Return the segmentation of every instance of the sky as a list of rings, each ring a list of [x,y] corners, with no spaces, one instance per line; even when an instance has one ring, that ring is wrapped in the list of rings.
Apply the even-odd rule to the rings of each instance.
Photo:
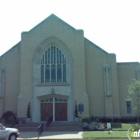
[[[76,29],[84,29],[84,36],[92,42],[99,46],[101,48],[109,53],[116,53],[116,62],[140,62],[140,49],[139,51],[140,45],[140,0],[0,0],[0,56],[10,49],[21,40],[21,32],[28,31],[34,27],[53,13],[57,16]]]

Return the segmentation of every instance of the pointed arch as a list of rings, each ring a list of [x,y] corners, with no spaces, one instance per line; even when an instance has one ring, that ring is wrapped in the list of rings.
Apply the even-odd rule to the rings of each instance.
[[[71,67],[72,59],[71,54],[66,44],[59,39],[53,36],[51,36],[45,40],[38,46],[34,55],[34,69],[34,74],[36,73],[40,74],[38,75],[39,79],[38,79],[40,83],[63,83],[67,82],[70,83],[71,81]],[[34,75],[34,77],[38,77],[36,76]],[[37,67],[38,69],[38,70],[36,69]],[[35,79],[34,83],[36,81]]]

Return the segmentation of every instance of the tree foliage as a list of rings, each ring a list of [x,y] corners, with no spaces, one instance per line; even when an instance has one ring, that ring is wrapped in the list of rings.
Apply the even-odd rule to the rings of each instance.
[[[0,118],[0,122],[4,123],[3,124],[3,125],[10,124],[18,124],[18,123],[17,119],[15,115],[12,111],[8,111],[3,114],[1,120]]]
[[[135,79],[131,79],[131,83],[132,84],[128,85],[128,89],[129,97],[128,95],[127,100],[129,100],[133,102],[133,106],[135,111],[137,115],[137,121],[139,122],[140,108],[140,81]]]
[[[78,117],[78,110],[76,100],[75,103],[75,117]]]
[[[27,110],[27,118],[31,118],[30,109],[30,102],[29,102]]]

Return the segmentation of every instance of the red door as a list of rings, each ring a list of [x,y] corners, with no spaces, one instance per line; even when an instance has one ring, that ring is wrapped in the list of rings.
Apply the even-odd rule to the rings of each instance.
[[[67,121],[67,103],[55,103],[55,121]]]
[[[47,121],[49,118],[50,117],[54,116],[53,115],[53,107],[52,103],[41,103],[41,121]]]

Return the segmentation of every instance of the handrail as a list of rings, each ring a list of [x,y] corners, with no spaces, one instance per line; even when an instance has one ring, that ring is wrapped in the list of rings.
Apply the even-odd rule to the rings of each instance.
[[[50,118],[46,121],[46,129],[50,124],[51,122],[52,124],[52,117],[48,117]]]
[[[44,128],[43,130],[44,127],[43,122],[40,126],[39,124],[38,131],[38,139],[39,137],[43,132]]]

